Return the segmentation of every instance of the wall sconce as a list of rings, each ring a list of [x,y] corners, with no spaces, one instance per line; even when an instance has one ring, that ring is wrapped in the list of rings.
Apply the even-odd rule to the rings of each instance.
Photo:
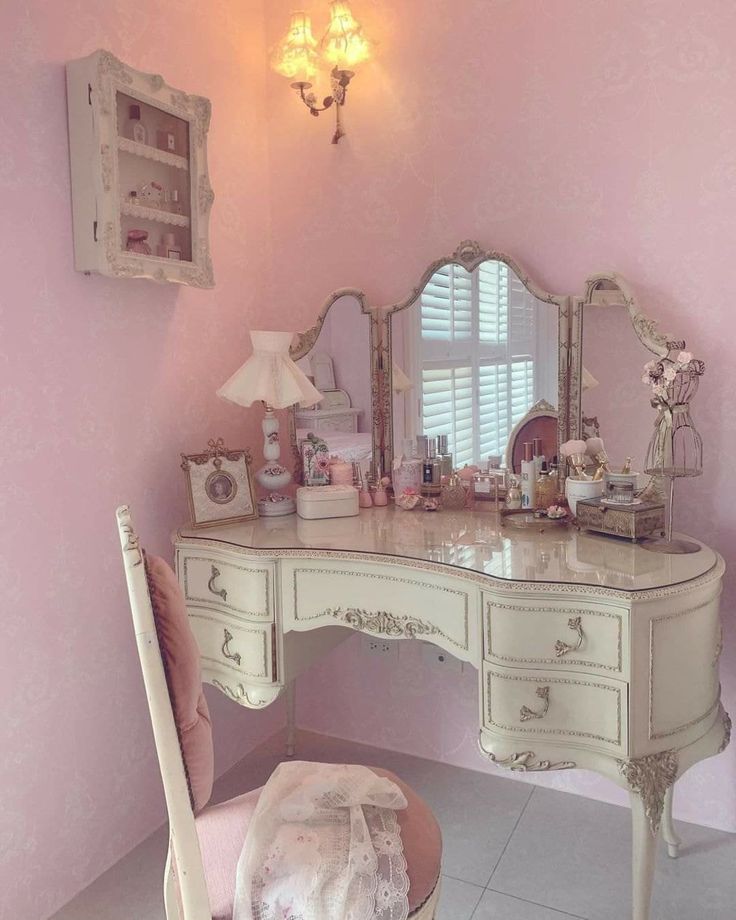
[[[310,17],[303,11],[293,12],[288,32],[273,51],[272,68],[292,81],[291,85],[297,92],[311,114],[316,117],[322,112],[334,106],[336,114],[336,129],[332,139],[334,145],[345,135],[341,117],[341,109],[345,104],[348,86],[355,73],[354,68],[370,59],[372,52],[372,44],[363,34],[361,25],[355,18],[346,0],[330,0],[330,22],[322,39],[318,44],[313,35]],[[311,91],[312,79],[317,75],[320,65],[331,65],[331,95],[324,98],[319,106],[315,93]]]

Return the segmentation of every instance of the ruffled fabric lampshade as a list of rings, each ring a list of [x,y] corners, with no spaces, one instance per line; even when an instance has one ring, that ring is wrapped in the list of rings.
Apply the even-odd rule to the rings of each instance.
[[[289,355],[289,349],[293,334],[289,332],[275,332],[251,331],[253,354],[228,380],[216,394],[246,408],[259,399],[275,410],[298,404],[304,408],[317,404],[323,397]]]
[[[270,493],[258,502],[259,513],[265,516],[276,516],[294,513],[295,507],[293,499],[278,492],[291,482],[291,472],[279,463],[280,455],[279,423],[273,411],[298,404],[305,408],[320,402],[323,397],[289,355],[289,349],[293,334],[289,332],[251,331],[253,354],[227,381],[217,392],[219,396],[246,408],[259,400],[264,402],[267,411],[262,424],[264,438],[263,453],[266,463],[256,474],[255,479]]]

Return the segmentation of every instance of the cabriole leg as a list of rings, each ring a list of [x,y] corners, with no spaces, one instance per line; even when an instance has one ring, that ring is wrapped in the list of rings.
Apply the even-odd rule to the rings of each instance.
[[[665,795],[664,804],[664,809],[662,821],[662,834],[663,838],[666,843],[669,857],[674,859],[678,857],[680,847],[682,842],[675,830],[673,820],[673,801],[674,785],[669,787]]]
[[[293,757],[295,753],[295,741],[296,733],[295,710],[296,681],[292,680],[286,687],[287,730],[286,741],[286,757]]]
[[[632,792],[630,796],[632,813],[632,904],[632,920],[650,920],[650,905],[654,874],[657,839],[659,833],[653,833],[649,817],[647,816],[644,804],[639,794]]]

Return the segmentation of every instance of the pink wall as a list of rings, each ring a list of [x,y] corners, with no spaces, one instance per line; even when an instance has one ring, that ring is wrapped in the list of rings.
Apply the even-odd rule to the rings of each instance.
[[[0,697],[4,702],[0,730],[0,917],[31,920],[48,916],[163,821],[165,813],[125,591],[114,516],[116,504],[130,501],[140,533],[148,547],[171,558],[170,531],[188,515],[178,452],[201,450],[209,437],[221,434],[232,444],[258,444],[255,415],[217,400],[215,390],[245,357],[248,327],[271,324],[261,292],[267,256],[268,226],[262,19],[246,14],[242,1],[138,4],[84,0],[55,4],[31,0],[1,5],[3,37],[0,166],[3,295],[0,301],[0,575],[3,641],[0,656]],[[162,72],[172,84],[206,95],[213,101],[210,165],[216,195],[211,238],[218,286],[210,292],[84,276],[73,271],[64,62],[104,46],[136,67]],[[214,709],[221,771],[281,723],[283,712],[249,713],[218,696]]]
[[[275,253],[282,255],[273,293],[286,295],[305,328],[329,290],[345,285],[363,287],[375,304],[403,298],[428,263],[469,237],[514,254],[548,290],[581,291],[588,274],[612,268],[639,285],[645,308],[682,336],[710,364],[694,409],[706,443],[706,476],[682,486],[682,516],[692,533],[711,542],[730,560],[736,543],[736,524],[731,500],[736,428],[721,382],[731,377],[730,335],[734,321],[728,296],[736,231],[736,144],[732,126],[736,85],[736,9],[725,0],[702,0],[698,4],[663,0],[580,0],[448,3],[443,0],[356,0],[355,8],[380,44],[380,57],[354,80],[345,112],[348,135],[337,148],[330,145],[331,124],[308,118],[282,78],[269,74],[270,149]],[[301,720],[310,727],[485,770],[476,750],[476,675],[429,674],[419,666],[416,649],[407,648],[400,671],[360,656],[356,642],[350,656],[342,648],[302,683]],[[676,809],[682,817],[736,830],[735,746],[723,756],[699,766],[681,783]],[[736,582],[729,572],[723,606],[726,629],[723,680],[726,703],[736,710],[736,659],[732,616]],[[267,5],[267,39],[270,44],[283,32],[291,2],[272,0]],[[555,782],[608,798],[612,787],[593,778],[561,776]],[[329,679],[340,680],[340,698],[329,691]],[[647,398],[636,378],[630,386]]]
[[[0,918],[46,917],[164,819],[163,804],[126,604],[112,511],[121,500],[132,504],[140,532],[153,550],[169,554],[169,531],[187,514],[178,452],[199,448],[213,434],[259,449],[258,416],[217,401],[213,392],[244,358],[248,328],[307,328],[330,289],[362,285],[375,303],[402,298],[428,262],[470,236],[514,254],[550,289],[579,290],[588,272],[612,267],[642,286],[650,309],[710,362],[695,410],[707,445],[707,475],[682,489],[689,529],[731,556],[736,532],[728,501],[736,433],[715,381],[728,378],[729,270],[736,219],[736,155],[731,127],[736,74],[732,49],[736,12],[727,0],[702,0],[698,5],[654,0],[575,0],[355,1],[382,53],[350,90],[346,139],[333,148],[329,115],[310,120],[282,79],[264,71],[264,50],[284,30],[290,2],[128,4],[73,0],[59,7],[32,0],[3,7],[0,179],[5,293],[0,311],[0,466],[0,571],[4,625],[0,691],[6,703],[0,728],[0,771],[4,798],[0,823]],[[72,268],[63,63],[100,47],[213,100],[210,168],[216,193],[212,238],[218,287],[210,293],[76,275]],[[302,682],[301,721],[312,727],[485,770],[476,752],[475,674],[427,673],[409,644],[402,648],[402,673],[353,654],[336,654]],[[688,776],[677,806],[681,816],[735,829],[734,749]],[[251,714],[216,701],[222,769],[279,723],[282,712]],[[723,607],[727,626],[723,674],[725,699],[736,709],[736,669],[731,612],[736,584],[730,574]],[[581,776],[590,795],[608,796],[610,787]],[[328,679],[340,679],[344,693],[328,693]]]

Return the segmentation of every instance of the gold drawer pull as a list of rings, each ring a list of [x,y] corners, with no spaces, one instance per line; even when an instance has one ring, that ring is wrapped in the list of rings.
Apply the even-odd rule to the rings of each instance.
[[[584,634],[581,622],[581,616],[568,619],[568,628],[576,632],[578,636],[578,640],[576,644],[572,645],[558,639],[555,644],[555,652],[557,657],[562,657],[571,652],[578,651],[582,646],[584,639]]]
[[[227,592],[225,588],[217,589],[215,585],[215,581],[220,575],[220,571],[212,564],[211,571],[211,576],[208,582],[208,590],[215,595],[221,597],[225,602],[227,599]]]
[[[536,696],[544,701],[542,709],[538,711],[533,710],[525,705],[520,708],[520,718],[522,722],[528,721],[534,719],[542,719],[548,713],[550,702],[549,697],[550,689],[549,685],[536,688]]]
[[[241,655],[238,653],[232,653],[228,647],[233,638],[232,634],[226,629],[224,629],[224,642],[222,646],[222,653],[224,657],[235,662],[238,667],[241,663]]]

